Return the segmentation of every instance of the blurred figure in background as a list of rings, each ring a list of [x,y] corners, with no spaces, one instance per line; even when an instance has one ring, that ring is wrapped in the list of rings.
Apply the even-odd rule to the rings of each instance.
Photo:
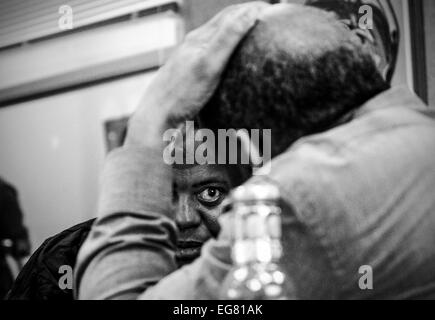
[[[18,266],[20,270],[22,259],[30,254],[30,244],[27,230],[23,223],[23,214],[19,205],[17,192],[14,187],[2,179],[0,177],[0,264],[0,299],[3,299],[13,283],[14,277],[12,270],[8,263],[7,256],[11,256]]]

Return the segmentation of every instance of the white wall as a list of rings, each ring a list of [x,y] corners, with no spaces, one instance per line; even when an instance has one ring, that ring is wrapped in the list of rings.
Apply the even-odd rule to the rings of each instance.
[[[17,187],[34,249],[46,238],[75,224],[94,217],[98,186],[98,175],[105,154],[104,121],[117,116],[130,114],[137,105],[141,94],[152,76],[152,74],[142,75],[56,95],[0,109],[0,174]]]

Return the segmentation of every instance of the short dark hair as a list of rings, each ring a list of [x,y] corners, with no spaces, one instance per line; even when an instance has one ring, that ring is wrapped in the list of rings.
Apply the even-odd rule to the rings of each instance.
[[[343,116],[356,109],[371,98],[389,88],[378,70],[370,52],[364,48],[362,44],[349,38],[332,49],[306,51],[302,54],[288,51],[268,43],[264,45],[258,41],[257,26],[242,42],[232,56],[215,93],[200,114],[203,125],[212,128],[225,128],[246,129],[267,128],[272,129],[272,156],[276,156],[284,151],[296,140],[304,136],[324,131],[334,126]]]

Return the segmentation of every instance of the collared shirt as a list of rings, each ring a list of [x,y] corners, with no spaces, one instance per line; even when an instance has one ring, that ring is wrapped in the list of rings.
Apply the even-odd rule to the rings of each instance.
[[[325,132],[300,139],[281,155],[272,160],[271,172],[264,178],[280,186],[283,202],[283,266],[295,285],[297,299],[379,299],[434,298],[435,293],[435,122],[428,107],[406,89],[396,88],[387,91],[369,101],[357,110],[352,120]],[[218,299],[222,283],[231,267],[230,244],[227,237],[229,226],[223,220],[221,236],[204,244],[200,259],[176,271],[175,250],[177,231],[169,206],[171,199],[171,169],[164,164],[160,150],[122,148],[112,153],[108,158],[102,175],[98,219],[79,254],[76,272],[76,295],[83,299]],[[373,285],[372,289],[361,287],[360,280],[367,267],[372,271]]]

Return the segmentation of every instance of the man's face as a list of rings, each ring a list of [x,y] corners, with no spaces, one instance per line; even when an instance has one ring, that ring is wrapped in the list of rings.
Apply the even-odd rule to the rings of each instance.
[[[176,253],[177,262],[181,265],[189,263],[199,256],[202,245],[209,239],[216,236],[219,231],[219,225],[217,219],[221,213],[222,207],[222,202],[229,192],[233,185],[229,170],[224,165],[177,165],[173,167],[174,176],[174,189],[173,202],[176,212],[176,223],[179,229],[178,249]]]

